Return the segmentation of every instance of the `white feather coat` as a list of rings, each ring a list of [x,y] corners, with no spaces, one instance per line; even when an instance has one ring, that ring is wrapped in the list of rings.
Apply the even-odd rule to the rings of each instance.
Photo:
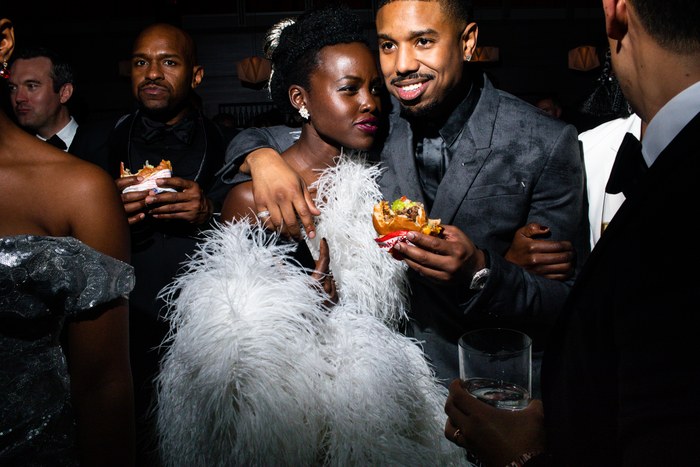
[[[376,246],[371,219],[372,206],[382,197],[376,182],[380,170],[355,157],[341,156],[338,165],[325,171],[317,183],[320,211],[316,239],[326,238],[330,247],[331,267],[338,289],[339,303],[330,310],[324,307],[323,292],[303,269],[282,260],[294,247],[276,244],[257,227],[244,222],[222,225],[210,232],[181,275],[163,292],[168,301],[172,328],[158,381],[158,421],[162,456],[168,466],[287,465],[291,466],[404,465],[467,465],[463,451],[443,437],[446,389],[436,381],[418,343],[397,331],[405,318],[409,289],[404,265]],[[319,242],[309,242],[316,256]]]

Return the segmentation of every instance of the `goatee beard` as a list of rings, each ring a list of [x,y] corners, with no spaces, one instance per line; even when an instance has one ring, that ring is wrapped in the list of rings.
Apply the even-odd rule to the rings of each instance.
[[[402,116],[411,119],[421,119],[429,117],[434,114],[439,107],[436,102],[431,102],[423,105],[411,106],[405,106],[401,104],[400,112]]]

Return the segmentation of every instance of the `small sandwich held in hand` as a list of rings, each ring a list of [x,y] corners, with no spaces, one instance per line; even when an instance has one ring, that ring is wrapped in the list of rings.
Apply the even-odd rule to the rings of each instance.
[[[126,193],[138,191],[154,190],[156,194],[164,192],[175,192],[175,189],[163,187],[159,187],[156,183],[156,179],[163,178],[168,178],[172,176],[172,166],[169,160],[163,160],[156,166],[151,165],[148,161],[136,173],[132,173],[129,169],[125,167],[124,162],[121,162],[120,169],[120,177],[140,176],[144,177],[143,181],[138,184],[127,187],[121,192]]]
[[[428,219],[423,203],[410,200],[405,195],[389,204],[385,199],[374,205],[372,218],[375,229],[380,236],[375,240],[380,247],[389,251],[399,242],[408,242],[405,235],[410,231],[417,231],[427,235],[441,236],[444,230],[440,219]]]

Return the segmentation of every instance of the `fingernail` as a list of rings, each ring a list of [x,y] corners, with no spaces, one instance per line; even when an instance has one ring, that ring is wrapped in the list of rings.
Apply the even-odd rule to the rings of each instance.
[[[315,238],[316,234],[315,235],[315,231],[311,231],[308,233],[308,237],[311,239]]]
[[[406,236],[407,239],[410,240],[414,240],[416,236],[415,233],[411,232],[409,232]]]

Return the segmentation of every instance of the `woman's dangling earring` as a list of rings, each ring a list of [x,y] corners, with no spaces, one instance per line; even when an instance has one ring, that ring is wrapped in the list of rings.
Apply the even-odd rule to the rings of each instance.
[[[0,70],[0,78],[4,79],[8,79],[10,78],[10,74],[7,61],[3,61],[2,63],[2,67]]]
[[[308,120],[310,115],[305,105],[302,105],[300,109],[298,110],[299,114],[304,120]]]

